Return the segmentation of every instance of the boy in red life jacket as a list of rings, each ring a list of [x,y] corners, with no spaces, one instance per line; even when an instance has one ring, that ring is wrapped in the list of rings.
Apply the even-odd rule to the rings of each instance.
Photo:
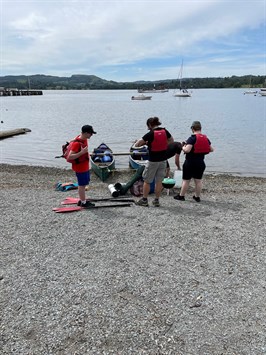
[[[187,141],[183,143],[183,151],[186,155],[185,161],[183,165],[183,180],[181,189],[180,194],[174,196],[174,199],[184,201],[185,199],[185,195],[189,187],[190,182],[193,177],[195,184],[195,194],[193,198],[196,202],[200,202],[200,196],[202,189],[202,179],[206,166],[204,160],[206,154],[213,152],[213,148],[210,141],[207,136],[201,133],[201,123],[198,121],[193,121],[191,128],[193,134],[189,137]]]
[[[155,200],[152,202],[155,207],[160,207],[159,199],[162,189],[162,182],[165,176],[167,155],[166,157],[168,144],[173,143],[173,138],[171,134],[164,128],[159,127],[161,124],[158,117],[152,117],[147,120],[147,125],[149,132],[142,137],[142,139],[138,140],[135,144],[136,148],[144,145],[148,145],[149,151],[149,160],[147,165],[144,170],[143,175],[144,182],[143,189],[143,198],[138,201],[136,205],[148,207],[148,195],[150,191],[150,185],[155,178]]]
[[[76,141],[72,144],[70,153],[69,154],[68,159],[73,160],[72,166],[72,170],[75,171],[77,177],[78,183],[78,191],[80,200],[77,205],[87,208],[95,206],[96,205],[86,200],[86,196],[85,189],[88,184],[89,184],[90,180],[89,162],[88,141],[92,135],[97,133],[93,129],[93,127],[89,125],[84,125],[81,130],[81,134],[74,139],[78,141]]]

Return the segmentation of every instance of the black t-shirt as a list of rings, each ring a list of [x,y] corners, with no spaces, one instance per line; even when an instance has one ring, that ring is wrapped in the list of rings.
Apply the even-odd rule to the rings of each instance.
[[[141,138],[147,143],[149,150],[149,161],[156,162],[163,161],[167,159],[166,155],[167,151],[168,150],[158,151],[155,152],[151,150],[151,143],[153,142],[154,138],[154,130],[152,130],[151,130]],[[164,128],[159,127],[155,129],[156,130],[162,130],[164,129],[166,133],[167,139],[171,138],[171,133],[170,135],[169,131]]]
[[[168,146],[166,155],[167,159],[171,158],[171,157],[175,156],[175,154],[181,155],[180,154],[182,150],[182,144],[179,142],[172,142],[174,143],[170,143]]]

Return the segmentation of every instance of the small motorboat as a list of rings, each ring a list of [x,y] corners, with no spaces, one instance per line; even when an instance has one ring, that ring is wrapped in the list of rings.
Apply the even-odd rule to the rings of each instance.
[[[242,94],[246,95],[247,94],[251,94],[255,95],[259,92],[255,90],[253,90],[249,89],[251,90],[247,90]]]
[[[104,143],[101,143],[98,147],[94,149],[92,153],[90,155],[91,167],[95,174],[104,182],[110,175],[113,170],[115,170],[115,161],[112,150]]]
[[[141,93],[164,93],[169,91],[169,89],[145,89],[147,90],[143,89],[139,89],[138,92]]]
[[[151,100],[152,96],[147,96],[143,94],[135,96],[133,96],[131,98],[131,100]]]

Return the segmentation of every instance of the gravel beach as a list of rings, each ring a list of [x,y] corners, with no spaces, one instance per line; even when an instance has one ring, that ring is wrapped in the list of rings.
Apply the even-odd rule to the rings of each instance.
[[[160,209],[151,205],[152,194],[149,199],[150,208],[133,205],[126,208],[95,209],[65,214],[58,214],[52,211],[67,196],[77,197],[77,191],[59,192],[53,186],[58,182],[74,181],[74,173],[70,170],[40,167],[1,165],[1,258],[0,283],[1,325],[0,354],[62,355],[103,354],[127,355],[131,354],[218,355],[266,355],[266,287],[265,202],[266,179],[253,177],[238,177],[227,175],[205,175],[202,202],[197,204],[192,198],[193,184],[186,197],[186,201],[173,200],[174,191],[163,190]],[[93,174],[87,197],[111,197],[107,187],[109,183],[128,182],[133,173],[128,170],[115,172],[105,184]]]

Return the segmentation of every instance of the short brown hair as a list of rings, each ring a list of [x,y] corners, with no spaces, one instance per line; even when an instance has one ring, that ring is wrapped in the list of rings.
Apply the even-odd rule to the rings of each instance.
[[[202,126],[201,128],[201,123],[198,121],[194,121],[191,126],[191,130],[192,129],[196,131],[201,130]]]

